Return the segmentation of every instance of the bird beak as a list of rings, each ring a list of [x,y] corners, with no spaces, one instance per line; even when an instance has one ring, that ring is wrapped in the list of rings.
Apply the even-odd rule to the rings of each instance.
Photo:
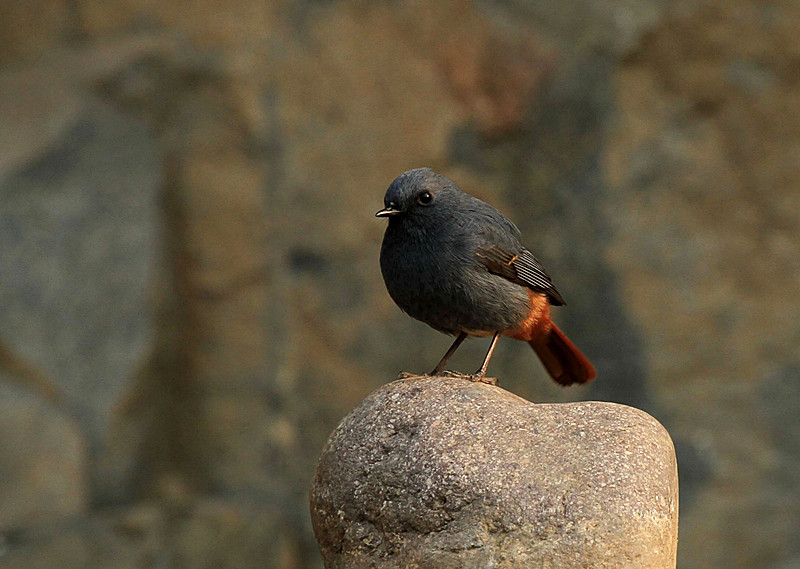
[[[402,210],[396,209],[391,205],[375,213],[375,217],[386,217],[396,215],[403,213]]]

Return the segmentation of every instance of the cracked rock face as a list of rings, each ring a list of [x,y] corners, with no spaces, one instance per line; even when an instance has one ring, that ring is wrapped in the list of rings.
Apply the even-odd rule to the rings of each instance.
[[[326,568],[391,567],[447,568],[466,567],[624,567],[675,568],[677,540],[677,472],[672,440],[657,420],[634,408],[608,403],[533,404],[499,388],[462,379],[437,377],[404,379],[385,385],[370,395],[340,423],[323,450],[311,491],[311,515]]]

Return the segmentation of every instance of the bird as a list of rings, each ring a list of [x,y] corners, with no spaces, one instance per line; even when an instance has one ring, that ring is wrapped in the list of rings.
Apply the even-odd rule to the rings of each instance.
[[[527,342],[531,346],[554,381],[563,386],[587,383],[596,377],[596,370],[587,358],[550,318],[550,307],[566,304],[542,264],[521,242],[521,233],[513,222],[492,206],[462,191],[454,181],[426,167],[406,171],[393,179],[384,196],[384,207],[374,215],[388,220],[380,251],[380,268],[389,295],[403,312],[439,331],[457,337],[429,376],[443,375],[447,361],[467,337],[493,337],[481,367],[469,379],[488,382],[486,372],[499,337],[504,336]]]

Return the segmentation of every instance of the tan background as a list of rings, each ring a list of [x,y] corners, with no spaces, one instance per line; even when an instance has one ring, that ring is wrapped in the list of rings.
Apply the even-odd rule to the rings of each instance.
[[[596,364],[601,377],[588,388],[561,389],[550,383],[526,345],[501,341],[490,370],[507,388],[534,401],[613,400],[638,406],[663,421],[677,444],[681,476],[680,568],[800,568],[800,27],[800,3],[727,0],[655,0],[282,2],[243,0],[0,0],[0,564],[4,567],[320,567],[307,512],[307,491],[317,454],[339,419],[372,389],[404,370],[428,371],[451,340],[400,314],[383,289],[377,262],[384,222],[373,217],[392,178],[408,168],[429,165],[505,211],[518,224],[569,303],[556,318]],[[486,344],[474,339],[454,358],[454,367],[476,368]]]

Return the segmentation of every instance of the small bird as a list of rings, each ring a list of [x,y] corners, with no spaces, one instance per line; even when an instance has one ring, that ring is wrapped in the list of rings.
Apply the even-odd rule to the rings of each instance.
[[[485,337],[492,336],[490,347],[480,368],[468,377],[476,381],[485,381],[487,368],[500,335],[528,342],[553,380],[562,385],[587,383],[597,376],[593,365],[550,319],[550,307],[566,304],[542,265],[520,242],[521,235],[516,226],[494,207],[462,191],[452,180],[427,168],[417,168],[403,173],[394,180],[386,191],[383,208],[375,216],[389,218],[380,253],[381,270],[389,295],[403,311],[439,331],[456,336],[455,341],[429,375],[440,375],[451,356],[468,336]]]

